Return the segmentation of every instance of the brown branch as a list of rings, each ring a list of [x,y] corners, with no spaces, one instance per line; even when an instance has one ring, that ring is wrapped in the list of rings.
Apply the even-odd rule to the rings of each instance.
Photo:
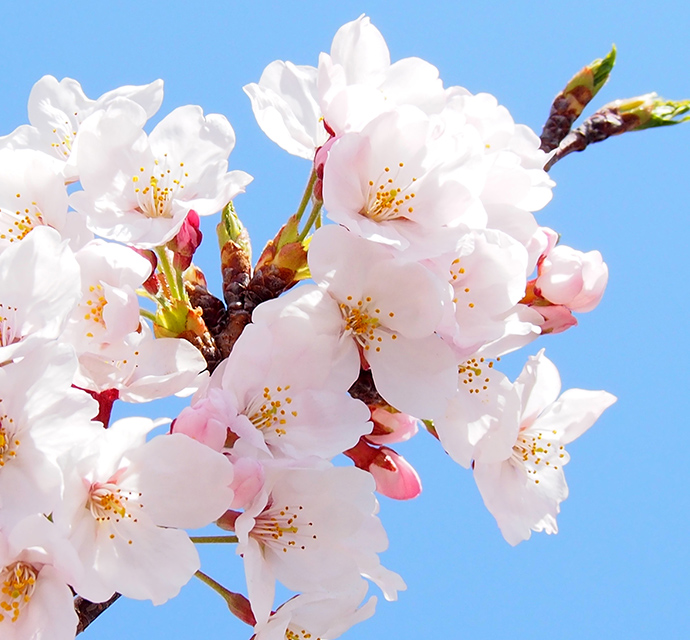
[[[99,616],[121,597],[121,594],[116,593],[108,600],[101,603],[93,603],[79,596],[74,599],[74,606],[78,616],[78,622],[76,636],[81,633]]]
[[[621,134],[635,128],[639,123],[640,119],[635,115],[628,113],[621,113],[611,108],[603,108],[591,116],[578,127],[572,131],[561,141],[556,152],[551,158],[544,168],[547,172],[553,165],[571,153],[582,151],[590,144],[602,141],[612,136]]]

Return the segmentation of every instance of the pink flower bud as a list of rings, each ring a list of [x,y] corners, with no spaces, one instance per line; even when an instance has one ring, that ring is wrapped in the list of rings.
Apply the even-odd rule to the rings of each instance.
[[[381,447],[376,457],[368,469],[376,481],[376,487],[378,492],[390,498],[400,500],[406,500],[415,498],[420,494],[422,489],[420,477],[412,466],[401,456],[391,449],[385,447]]]
[[[160,284],[156,272],[158,261],[158,259],[154,251],[147,249],[141,249],[133,248],[135,252],[148,260],[151,264],[151,275],[142,284],[143,288],[151,295],[156,295],[160,289]]]
[[[417,433],[418,429],[418,423],[416,418],[400,412],[392,411],[382,407],[374,407],[371,412],[371,419],[374,425],[372,433],[366,436],[367,440],[372,443],[381,445],[407,441]]]
[[[608,279],[608,269],[598,250],[584,253],[563,245],[558,245],[551,250],[539,264],[536,286],[543,298],[556,305],[563,305],[576,312],[587,312],[595,308],[602,298]]]
[[[355,447],[344,452],[345,455],[352,459],[357,467],[371,473],[376,483],[376,490],[383,495],[393,499],[404,500],[415,498],[421,493],[421,481],[415,470],[404,458],[388,447],[378,447],[371,445],[363,436]]]
[[[200,222],[199,216],[194,210],[190,210],[186,218],[177,234],[172,240],[168,242],[167,246],[173,253],[173,265],[178,271],[183,271],[189,267],[195,252],[202,240],[202,234],[199,228]]]
[[[544,322],[541,326],[541,330],[542,334],[555,333],[559,333],[564,331],[573,326],[578,325],[577,320],[572,314],[569,308],[561,305],[546,305],[544,306],[538,305],[531,307],[543,316]]]
[[[234,475],[231,487],[234,492],[234,497],[230,507],[233,509],[246,509],[251,503],[262,488],[264,484],[265,475],[263,467],[258,460],[251,458],[228,455],[233,463]]]
[[[192,406],[184,408],[171,426],[171,433],[182,433],[216,451],[222,451],[228,437],[228,426],[218,419],[225,407],[221,394],[214,393],[196,403]]]

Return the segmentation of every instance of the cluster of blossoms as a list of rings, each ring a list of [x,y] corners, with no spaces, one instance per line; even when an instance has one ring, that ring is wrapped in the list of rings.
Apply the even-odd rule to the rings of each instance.
[[[29,122],[0,140],[0,633],[4,639],[73,639],[78,624],[72,594],[92,602],[106,602],[116,593],[158,604],[174,596],[195,573],[208,582],[187,530],[215,523],[234,541],[246,573],[247,597],[215,585],[236,615],[253,626],[256,640],[334,638],[373,613],[377,596],[367,597],[371,582],[391,601],[406,586],[400,576],[381,565],[378,555],[388,547],[375,492],[397,499],[412,499],[422,491],[418,473],[391,445],[411,439],[422,423],[457,463],[471,469],[484,501],[508,543],[516,545],[536,531],[556,532],[560,504],[569,494],[562,467],[570,460],[564,447],[588,429],[616,399],[606,391],[562,390],[558,371],[542,350],[530,357],[514,383],[499,371],[500,356],[577,324],[573,313],[591,311],[602,298],[609,274],[599,252],[571,249],[533,216],[550,201],[554,184],[544,169],[553,154],[540,150],[540,139],[490,96],[443,85],[435,66],[414,57],[391,63],[384,39],[365,16],[343,26],[315,68],[277,61],[267,67],[258,83],[245,87],[260,126],[281,148],[314,164],[301,207],[263,252],[252,274],[247,237],[230,201],[252,180],[245,172],[227,170],[235,135],[226,118],[191,106],[177,108],[147,133],[143,128],[162,102],[162,83],[123,87],[90,101],[74,80],[40,79],[29,96]],[[199,217],[224,211],[219,233],[224,274],[224,303],[207,292],[204,276],[190,261],[201,240]],[[165,433],[149,437],[165,421],[131,418],[109,423],[113,401],[146,402],[176,394],[194,396]],[[284,604],[275,603],[276,580],[297,595]]]

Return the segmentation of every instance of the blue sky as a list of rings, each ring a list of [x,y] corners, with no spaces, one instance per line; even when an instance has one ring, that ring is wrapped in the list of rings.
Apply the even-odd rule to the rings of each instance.
[[[690,586],[690,467],[686,461],[690,440],[688,362],[690,201],[687,174],[690,125],[630,134],[569,157],[551,171],[557,183],[553,201],[539,215],[539,221],[560,231],[566,244],[583,250],[600,249],[612,273],[605,299],[595,312],[580,317],[580,326],[563,335],[544,338],[508,362],[506,372],[514,377],[526,357],[542,346],[561,371],[565,388],[608,389],[620,399],[586,435],[569,447],[572,459],[566,473],[572,496],[562,505],[558,536],[537,535],[515,549],[506,544],[481,501],[470,474],[453,464],[434,440],[421,434],[401,450],[418,468],[424,483],[423,497],[406,504],[383,499],[380,514],[391,540],[382,562],[403,575],[409,587],[397,603],[380,603],[376,617],[350,631],[345,638],[533,638],[549,634],[567,640],[587,637],[690,638],[687,597]],[[0,133],[5,134],[26,121],[26,102],[32,84],[44,74],[77,78],[91,98],[117,86],[165,79],[166,95],[160,115],[189,102],[228,116],[239,139],[230,164],[256,177],[236,206],[252,235],[256,252],[297,205],[308,175],[309,164],[284,153],[262,136],[241,86],[258,79],[264,67],[275,58],[313,65],[340,25],[366,12],[387,39],[393,59],[418,55],[437,65],[446,84],[494,94],[519,121],[540,130],[554,95],[576,70],[617,43],[619,58],[611,80],[595,100],[594,105],[655,90],[669,98],[690,98],[687,40],[690,7],[665,1],[654,4],[584,1],[577,3],[484,1],[480,2],[263,2],[125,2],[5,2]],[[242,640],[250,630],[224,611],[222,600],[200,583],[191,583],[176,600],[160,607],[130,601],[118,603],[84,634],[84,639]],[[203,549],[204,570],[234,590],[243,588],[242,570],[233,549]],[[200,261],[214,284],[213,221],[207,221],[208,246]],[[144,408],[148,415],[173,415],[183,404],[179,401]]]

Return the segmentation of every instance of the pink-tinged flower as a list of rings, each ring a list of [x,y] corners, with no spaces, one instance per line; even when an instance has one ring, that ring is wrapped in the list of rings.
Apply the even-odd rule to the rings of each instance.
[[[119,343],[130,333],[138,330],[140,321],[139,299],[135,291],[150,276],[151,266],[150,261],[139,255],[131,248],[99,240],[93,240],[75,254],[81,273],[81,300],[73,312],[63,338],[74,346],[79,354],[89,351],[97,351],[100,346]]]
[[[584,253],[563,245],[557,245],[550,250],[539,263],[537,280],[535,286],[543,298],[556,305],[562,305],[575,312],[587,312],[593,310],[599,303],[604,293],[608,279],[608,268],[598,250]]]
[[[446,103],[446,96],[437,68],[422,59],[414,57],[402,59],[391,65],[389,49],[382,35],[367,16],[362,15],[357,19],[345,24],[335,34],[331,47],[330,55],[322,53],[319,58],[319,89],[323,114],[326,121],[337,133],[360,130],[374,118],[384,112],[403,105],[413,105],[428,114],[441,112]]]
[[[71,387],[77,363],[73,350],[66,344],[47,344],[41,348],[30,352],[16,362],[11,362],[0,367],[0,525],[11,524],[28,515],[35,513],[51,513],[60,502],[62,476],[56,462],[59,455],[70,449],[81,450],[101,429],[91,421],[98,411],[97,403],[84,392]]]
[[[77,249],[94,236],[86,228],[81,216],[74,212],[68,212],[67,202],[68,198],[63,180],[55,171],[52,163],[46,155],[36,151],[25,149],[16,150],[0,149],[0,250],[25,238],[35,227],[48,226],[57,229],[62,237],[70,242],[73,249]]]
[[[79,594],[92,601],[105,601],[116,591],[134,599],[149,599],[159,604],[174,596],[199,568],[199,559],[193,544],[182,529],[206,526],[224,513],[232,499],[232,465],[224,456],[180,434],[162,435],[145,442],[146,435],[157,423],[144,418],[131,418],[117,421],[107,430],[102,429],[92,445],[61,460],[66,473],[63,506],[55,515],[55,522],[70,528],[70,541],[75,546],[85,568],[84,576],[74,587]]]
[[[132,101],[120,99],[90,118],[81,129],[78,160],[81,186],[85,189],[71,195],[71,204],[86,217],[90,229],[104,237],[144,248],[163,245],[176,235],[191,209],[201,216],[214,214],[245,188],[252,178],[242,171],[228,172],[228,157],[235,145],[235,134],[226,117],[216,114],[204,116],[200,106],[179,107],[163,119],[147,137],[143,129],[147,114]]]
[[[243,90],[250,98],[257,122],[269,138],[291,154],[312,160],[316,150],[326,142],[331,132],[336,134],[359,130],[381,113],[402,105],[413,105],[429,114],[439,112],[445,104],[445,95],[437,68],[418,58],[407,58],[391,64],[388,48],[380,32],[363,15],[339,29],[333,40],[330,53],[320,55],[318,68],[294,65],[290,62],[274,61],[263,72],[259,82],[246,85]]]
[[[80,278],[78,265],[71,251],[56,230],[46,227],[39,227],[24,240],[13,244],[0,254],[0,362],[7,362],[58,337],[80,297]]]
[[[205,394],[198,394],[190,408],[183,411],[176,420],[175,428],[207,443],[214,448],[226,440],[228,430],[233,434],[234,448],[241,448],[246,456],[251,450],[261,457],[302,459],[311,456],[330,459],[356,443],[360,436],[370,431],[369,412],[365,404],[349,396],[347,391],[353,379],[340,380],[340,374],[333,374],[339,351],[338,337],[312,335],[308,323],[286,318],[268,324],[259,321],[247,326],[224,365],[215,372]]]
[[[242,88],[251,100],[254,114],[260,127],[269,138],[289,153],[309,160],[313,159],[315,150],[326,142],[328,134],[323,125],[321,109],[319,102],[317,80],[318,72],[315,67],[294,65],[290,62],[274,61],[265,68],[258,83],[251,83]]]
[[[390,498],[400,500],[412,499],[420,495],[422,490],[421,479],[411,464],[389,447],[371,445],[368,437],[362,437],[355,447],[344,452],[345,455],[354,461],[356,467],[369,472],[376,482],[376,488],[377,492]]]
[[[99,393],[111,389],[118,389],[121,401],[138,403],[163,398],[174,394],[189,395],[197,390],[205,375],[206,361],[197,349],[186,340],[175,338],[155,338],[146,324],[142,321],[137,331],[130,332],[118,342],[104,343],[91,350],[81,353],[79,357],[79,369],[73,381],[78,387]]]
[[[147,85],[137,86],[123,86],[104,94],[95,100],[87,98],[78,82],[70,78],[65,78],[59,81],[52,76],[45,75],[32,87],[28,103],[28,114],[31,125],[22,125],[9,135],[0,138],[0,147],[6,147],[13,150],[28,148],[41,151],[58,160],[66,181],[71,182],[78,179],[74,154],[81,123],[92,114],[107,107],[118,98],[126,98],[140,105],[149,119],[159,110],[163,97],[163,80],[157,80]]]
[[[33,515],[24,519],[11,529],[0,533],[0,634],[3,640],[71,640],[75,637],[78,619],[74,607],[73,596],[70,587],[80,575],[81,565],[73,548],[59,533],[57,527],[41,515]]]
[[[443,314],[444,287],[442,282],[420,264],[399,261],[386,246],[354,236],[341,227],[325,226],[314,235],[309,252],[309,263],[313,278],[325,288],[331,300],[323,299],[318,314],[332,316],[338,337],[350,337],[349,350],[358,350],[365,366],[370,367],[378,391],[389,404],[408,414],[425,417],[436,413],[456,389],[456,364],[451,349],[435,332]]]
[[[493,230],[468,231],[458,236],[455,247],[450,251],[426,263],[441,277],[447,278],[452,292],[452,305],[447,306],[444,322],[438,331],[455,346],[460,360],[476,353],[479,349],[517,329],[517,335],[524,337],[525,344],[538,334],[538,327],[523,327],[508,324],[524,295],[526,283],[526,273],[528,256],[524,246],[503,232]]]
[[[493,442],[488,455],[481,453],[482,441],[474,449],[474,476],[486,506],[495,518],[505,539],[513,545],[529,538],[532,531],[558,532],[556,517],[560,510],[560,504],[569,494],[562,467],[570,460],[565,447],[592,426],[604,410],[617,401],[614,396],[604,391],[568,390],[559,396],[561,385],[557,369],[542,353],[529,358],[514,387],[521,403],[518,413],[511,411],[499,417],[499,423],[491,432]]]
[[[443,140],[437,139],[433,121],[420,110],[410,107],[402,107],[378,116],[360,132],[347,133],[337,138],[330,150],[324,171],[323,199],[330,218],[346,227],[354,234],[404,250],[409,260],[441,254],[449,249],[448,229],[462,224],[475,228],[486,226],[486,215],[477,197],[479,192],[473,172],[469,171],[481,146],[478,138]]]
[[[470,468],[474,459],[503,460],[513,442],[505,443],[504,439],[510,439],[511,435],[503,436],[502,422],[518,420],[520,408],[519,396],[506,376],[495,368],[495,361],[478,355],[470,358],[458,367],[458,389],[456,395],[448,403],[443,413],[433,419],[435,431],[442,445],[455,462],[466,468]]]
[[[377,554],[387,548],[387,536],[376,515],[378,505],[373,493],[374,483],[370,475],[358,469],[334,467],[325,462],[314,468],[290,468],[283,465],[267,469],[266,483],[253,502],[236,520],[235,526],[239,542],[237,551],[244,559],[249,597],[257,621],[260,625],[269,618],[273,602],[276,579],[290,589],[296,591],[340,592],[359,580],[360,575],[372,580],[382,589],[387,599],[394,600],[405,586],[400,576],[382,567]]]
[[[366,581],[360,579],[350,589],[327,593],[315,592],[299,594],[280,606],[265,623],[255,626],[255,640],[305,640],[321,638],[330,640],[337,638],[354,625],[374,615],[377,598],[372,596],[362,605],[362,600],[366,595],[368,588]]]
[[[497,102],[494,96],[484,93],[473,95],[462,87],[451,87],[448,91],[447,106],[442,115],[447,130],[452,131],[457,127],[474,129],[482,141],[483,174],[481,200],[488,211],[493,207],[511,207],[527,212],[539,211],[551,200],[554,183],[543,168],[548,156],[540,149],[540,139],[529,127],[515,123],[508,110]]]

